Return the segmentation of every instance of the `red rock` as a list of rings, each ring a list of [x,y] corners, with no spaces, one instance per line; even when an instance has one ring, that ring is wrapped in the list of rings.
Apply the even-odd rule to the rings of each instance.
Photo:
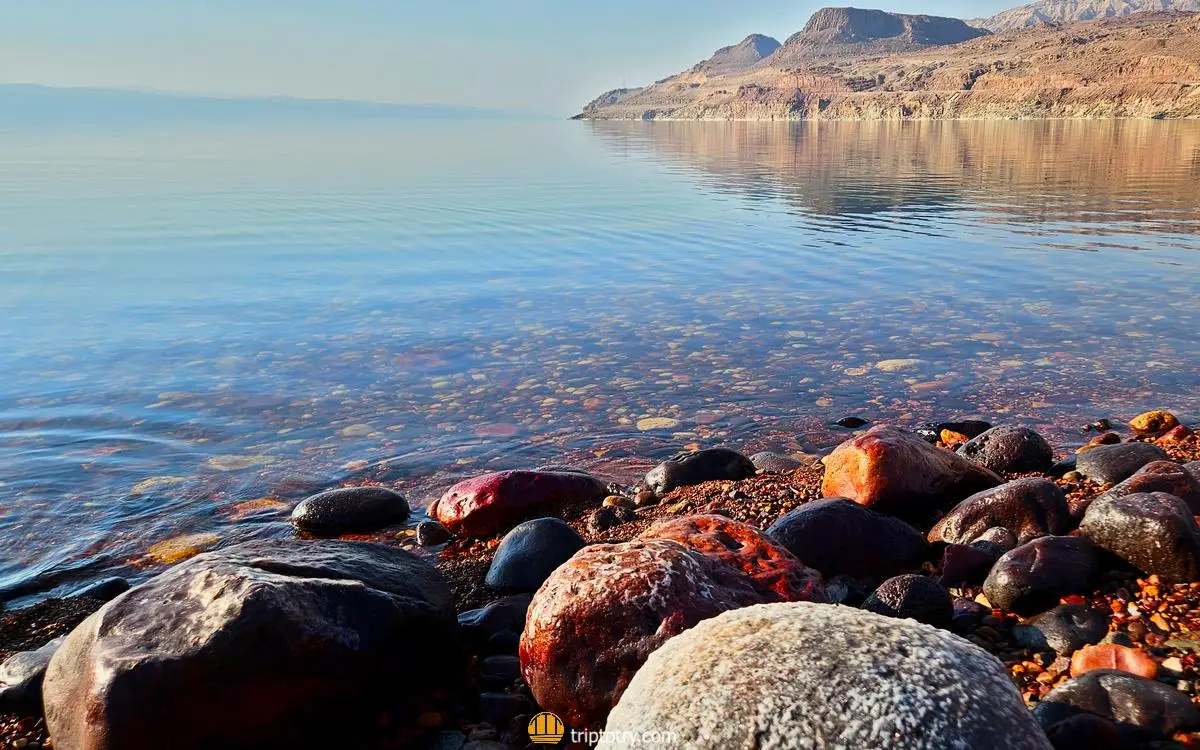
[[[1169,431],[1160,438],[1160,441],[1167,442],[1182,442],[1196,433],[1185,425],[1180,424]]]
[[[670,638],[721,612],[778,599],[761,595],[748,578],[723,563],[669,540],[655,539],[586,547],[554,572],[533,597],[520,643],[521,672],[540,707],[556,714],[572,728],[601,729],[608,714],[648,656]]]
[[[725,563],[747,576],[762,595],[780,601],[826,601],[820,573],[804,565],[802,561],[786,549],[772,542],[756,527],[718,515],[705,515],[664,520],[653,525],[640,536],[644,539],[668,539],[679,542],[688,548]]]
[[[458,483],[445,492],[428,513],[453,532],[468,536],[481,537],[499,533],[536,514],[577,502],[601,502],[608,493],[605,483],[587,473],[570,471],[507,471],[488,474]]]
[[[1134,674],[1149,679],[1156,679],[1159,665],[1146,653],[1128,647],[1114,644],[1087,645],[1074,653],[1071,659],[1070,673],[1072,677],[1077,677],[1089,671],[1101,669],[1114,669]]]
[[[914,516],[954,504],[975,493],[1002,484],[1002,479],[993,472],[975,464],[955,453],[932,446],[916,435],[886,426],[879,426],[842,444],[827,458],[823,489],[824,496],[844,496],[867,507],[901,516]]]

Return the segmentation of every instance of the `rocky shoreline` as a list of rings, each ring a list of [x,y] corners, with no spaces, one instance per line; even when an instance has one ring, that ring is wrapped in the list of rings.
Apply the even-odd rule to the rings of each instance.
[[[1169,412],[1150,412],[1116,431],[1104,420],[1087,426],[1091,440],[1077,453],[1056,449],[1032,429],[962,420],[911,431],[847,420],[847,440],[820,461],[716,449],[684,452],[648,472],[640,486],[622,486],[566,466],[493,473],[448,488],[411,535],[384,545],[353,540],[411,515],[406,498],[386,487],[343,488],[310,497],[293,512],[300,539],[246,543],[193,557],[125,593],[113,582],[76,597],[0,614],[0,746],[16,748],[266,747],[433,748],[496,750],[531,746],[526,724],[537,711],[552,711],[574,729],[670,733],[678,747],[737,747],[756,736],[760,746],[1021,747],[1189,747],[1200,743],[1200,437]]]

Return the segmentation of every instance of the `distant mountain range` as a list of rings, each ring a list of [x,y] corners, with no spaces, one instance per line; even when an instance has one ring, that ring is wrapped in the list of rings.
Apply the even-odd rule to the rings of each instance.
[[[241,98],[102,88],[58,88],[27,84],[0,84],[0,126],[58,124],[77,122],[149,121],[182,119],[192,121],[226,121],[268,119],[304,120],[321,119],[449,119],[490,118],[505,115],[495,111],[461,106],[396,104],[346,100],[324,100],[277,97]]]
[[[1200,11],[1200,0],[1043,0],[1002,12],[989,18],[968,21],[973,25],[996,32],[1006,31],[1044,24],[1061,24],[1127,16],[1141,12],[1161,12],[1165,11],[1192,12]]]
[[[642,88],[610,90],[587,105],[577,119],[715,119],[719,120],[880,119],[1016,119],[1021,118],[1200,117],[1200,14],[1138,11],[1101,20],[1065,24],[1039,23],[996,35],[957,19],[849,8],[825,8],[814,14],[805,28],[777,47],[771,38],[754,35],[683,72]],[[1070,5],[1080,13],[1084,3],[1045,3]],[[1176,5],[1200,0],[1173,0]]]

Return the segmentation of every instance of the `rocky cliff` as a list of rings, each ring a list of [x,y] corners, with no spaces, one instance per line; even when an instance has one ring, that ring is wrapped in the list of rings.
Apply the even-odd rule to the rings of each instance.
[[[697,65],[694,69],[709,75],[724,75],[742,72],[754,66],[777,51],[781,45],[776,39],[758,34],[752,34],[738,44],[717,50],[711,58]]]
[[[840,47],[844,54],[787,55],[795,37],[769,57],[741,73],[712,76],[697,68],[648,86],[590,103],[579,119],[792,120],[891,119],[1005,119],[1143,117],[1162,118],[1200,117],[1200,14],[1144,13],[1097,22],[1081,22],[1060,27],[1046,25],[971,39],[954,45],[928,46],[918,41],[930,33],[910,24],[899,37],[910,34],[916,49],[886,54],[856,46],[864,36],[876,35],[868,44],[878,41],[879,35],[899,28],[889,18],[841,26],[820,13],[801,36],[823,35],[844,40],[827,42]]]
[[[996,32],[1006,31],[1044,24],[1062,24],[1084,21],[1128,16],[1140,12],[1160,12],[1167,11],[1190,12],[1200,11],[1200,0],[1043,0],[1002,12],[989,18],[969,22],[973,25]]]
[[[822,9],[812,16],[805,28],[788,39],[771,61],[774,65],[787,66],[822,57],[870,54],[884,54],[915,50],[926,46],[954,44],[985,35],[986,31],[971,27],[961,20],[936,16],[896,14],[881,11],[843,7]]]

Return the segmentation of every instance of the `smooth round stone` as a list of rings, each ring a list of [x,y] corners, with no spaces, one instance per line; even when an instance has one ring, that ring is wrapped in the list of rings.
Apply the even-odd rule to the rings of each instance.
[[[436,546],[447,542],[451,536],[450,531],[436,521],[428,520],[420,523],[416,528],[416,538],[418,545],[425,547]]]
[[[1023,478],[975,494],[957,505],[933,527],[928,536],[929,541],[956,544],[969,544],[994,527],[1005,528],[1013,532],[1021,544],[1041,536],[1066,534],[1073,526],[1066,497],[1063,491],[1051,481],[1041,478]]]
[[[1008,612],[1028,617],[1055,607],[1061,597],[1081,593],[1087,590],[1097,572],[1098,565],[1092,542],[1086,538],[1068,537],[1043,537],[1018,547],[1002,556],[993,568],[984,583],[983,590],[992,605]]]
[[[881,514],[845,498],[831,498],[805,504],[782,517],[766,531],[769,536],[805,563],[828,577],[843,575],[867,577],[885,577],[918,567],[926,551],[924,536],[901,520]]]
[[[1084,714],[1091,714],[1113,721],[1127,739],[1165,738],[1177,731],[1200,728],[1200,712],[1185,694],[1162,683],[1117,670],[1095,670],[1065,682],[1046,695],[1037,705],[1034,714],[1045,729],[1050,730],[1060,722]]]
[[[1200,582],[1200,529],[1191,510],[1183,500],[1170,494],[1156,492],[1097,498],[1089,507],[1080,526],[1081,535],[1145,573],[1159,576],[1171,582]]]
[[[557,518],[543,518],[519,524],[504,537],[495,554],[485,580],[488,586],[501,590],[519,592],[534,592],[560,566],[586,545],[585,540],[570,526]]]
[[[297,528],[309,532],[334,534],[353,531],[373,531],[404,520],[408,517],[410,510],[408,502],[399,492],[383,487],[344,487],[320,493],[305,499],[292,511],[292,522]]]
[[[760,473],[788,473],[803,466],[803,462],[786,455],[772,452],[759,452],[749,458]]]
[[[1076,459],[1076,470],[1085,477],[1101,484],[1117,484],[1127,479],[1147,464],[1168,459],[1168,455],[1157,445],[1136,442],[1117,445],[1100,446],[1078,455]]]
[[[1089,644],[1099,643],[1108,634],[1108,620],[1103,612],[1083,604],[1063,604],[1013,627],[1013,636],[1018,644],[1036,651],[1052,650],[1060,655],[1069,654]]]
[[[649,472],[645,478],[645,485],[660,496],[680,487],[718,480],[740,480],[754,476],[757,470],[749,458],[734,450],[725,448],[713,448],[679,453],[663,462]]]
[[[961,447],[958,452],[975,463],[998,473],[1019,473],[1048,470],[1054,461],[1053,450],[1043,436],[1029,428],[1014,426],[997,426],[973,438]]]

